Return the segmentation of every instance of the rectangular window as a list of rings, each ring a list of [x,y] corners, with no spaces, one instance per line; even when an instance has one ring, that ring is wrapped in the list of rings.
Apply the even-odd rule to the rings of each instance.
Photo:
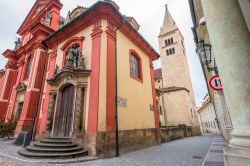
[[[30,56],[27,62],[26,70],[25,75],[25,79],[26,81],[29,77],[31,70],[32,61],[32,57]]]

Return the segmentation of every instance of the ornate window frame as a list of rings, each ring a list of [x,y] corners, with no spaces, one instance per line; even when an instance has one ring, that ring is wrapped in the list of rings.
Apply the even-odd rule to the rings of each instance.
[[[66,41],[62,47],[61,48],[61,49],[63,52],[62,67],[64,67],[66,62],[66,56],[68,48],[75,44],[78,44],[80,47],[80,51],[82,51],[83,47],[83,42],[85,38],[82,36],[80,37],[73,37]]]

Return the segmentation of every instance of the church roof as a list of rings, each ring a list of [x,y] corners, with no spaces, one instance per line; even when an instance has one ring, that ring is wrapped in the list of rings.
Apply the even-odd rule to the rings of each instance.
[[[162,79],[162,69],[160,67],[159,69],[155,69],[154,72],[154,76],[155,80],[158,79]]]
[[[168,8],[166,4],[165,8],[165,12],[163,24],[160,32],[160,35],[164,34],[171,31],[178,29],[178,28],[171,14],[170,13],[169,9]]]
[[[56,31],[50,34],[43,42],[47,45],[49,45],[55,42],[59,42],[64,40],[68,36],[64,34],[67,30],[69,33],[76,33],[76,27],[80,27],[87,26],[90,22],[91,24],[91,19],[93,19],[96,17],[104,16],[105,14],[115,21],[117,24],[121,26],[120,29],[121,30],[127,35],[127,37],[131,38],[133,42],[136,42],[141,48],[149,56],[154,60],[158,59],[160,56],[155,50],[145,39],[130,23],[126,18],[125,16],[120,13],[119,8],[112,2],[114,1],[106,0],[104,1],[99,1],[85,10],[79,15],[73,19],[68,23]],[[106,8],[108,10],[99,10],[102,8]],[[70,32],[73,31],[74,29],[74,32]]]
[[[17,34],[22,35],[24,35],[22,34],[33,25],[34,25],[34,22],[39,22],[39,18],[41,17],[41,13],[42,13],[47,10],[51,7],[53,3],[57,5],[60,8],[62,8],[63,5],[61,4],[59,0],[36,0],[35,4],[33,6],[24,20],[17,32]]]

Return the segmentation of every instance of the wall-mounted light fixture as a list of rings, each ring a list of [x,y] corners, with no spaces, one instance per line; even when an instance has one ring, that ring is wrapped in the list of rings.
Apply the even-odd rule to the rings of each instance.
[[[211,50],[212,47],[211,44],[207,43],[203,40],[202,40],[198,42],[196,51],[199,57],[200,61],[202,65],[206,65],[207,67],[208,72],[215,71],[215,74],[218,75],[218,72],[217,67],[215,61],[214,62],[214,67],[209,67],[209,63],[210,64],[212,63]]]

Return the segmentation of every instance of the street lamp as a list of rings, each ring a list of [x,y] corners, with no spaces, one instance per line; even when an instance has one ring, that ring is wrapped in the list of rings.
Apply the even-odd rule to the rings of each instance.
[[[207,67],[208,72],[215,71],[215,74],[218,75],[218,71],[214,60],[214,67],[211,67],[210,69],[209,65],[212,61],[211,52],[211,48],[212,48],[211,44],[207,43],[206,44],[204,40],[202,40],[197,44],[197,48],[196,51],[199,57],[200,61],[203,64],[201,65],[206,65]]]
[[[203,40],[199,41],[199,42],[197,46],[197,50],[196,50],[202,64],[206,64],[206,65],[210,63],[211,63],[211,45],[207,43],[204,42],[204,40]]]

